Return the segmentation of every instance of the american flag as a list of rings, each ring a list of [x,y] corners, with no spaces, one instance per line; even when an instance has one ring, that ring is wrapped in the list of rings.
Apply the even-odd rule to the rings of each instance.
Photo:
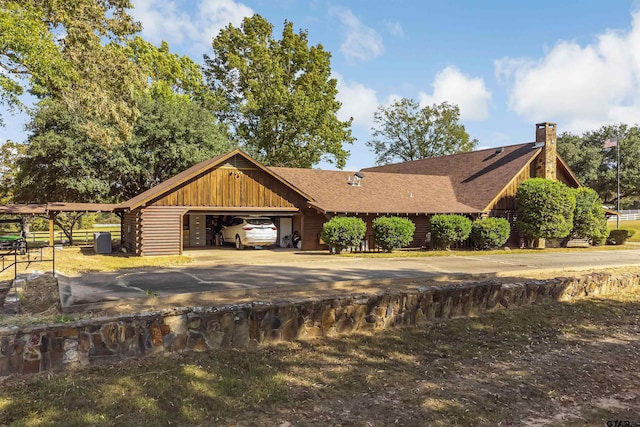
[[[606,140],[605,140],[603,148],[606,149],[610,148],[617,147],[618,143],[618,139],[617,137],[613,137]]]

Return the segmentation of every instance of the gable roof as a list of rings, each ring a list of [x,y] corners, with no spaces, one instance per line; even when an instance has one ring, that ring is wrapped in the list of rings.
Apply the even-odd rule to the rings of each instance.
[[[116,206],[115,210],[132,210],[143,205],[152,200],[169,193],[181,185],[194,178],[222,164],[236,155],[243,157],[254,166],[277,179],[309,201],[309,196],[271,172],[268,168],[265,167],[240,149],[236,149],[228,153],[217,156],[199,163],[172,177],[160,183],[146,191]]]
[[[359,186],[349,185],[348,179],[353,177],[354,172],[273,167],[269,169],[312,197],[308,204],[323,212],[350,213],[478,213],[478,210],[457,201],[450,179],[444,176],[398,174],[374,172],[366,173]]]
[[[470,206],[480,211],[485,210],[494,199],[522,170],[527,165],[531,163],[543,149],[535,147],[535,143],[525,143],[516,145],[501,147],[502,151],[498,148],[494,148],[399,163],[368,168],[362,171],[407,174],[415,174],[445,176],[449,177],[456,197],[459,202]]]

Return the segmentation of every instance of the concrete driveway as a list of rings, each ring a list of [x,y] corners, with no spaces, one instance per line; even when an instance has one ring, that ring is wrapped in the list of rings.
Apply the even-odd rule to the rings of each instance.
[[[187,293],[212,292],[283,287],[303,287],[320,283],[366,280],[424,278],[461,274],[516,275],[521,271],[541,270],[574,271],[584,269],[640,266],[640,249],[609,251],[545,252],[533,254],[506,253],[502,255],[456,255],[444,257],[402,258],[352,258],[331,256],[315,253],[311,254],[286,250],[266,251],[254,250],[242,251],[228,250],[194,251],[186,254],[195,258],[194,263],[182,267],[116,271],[108,273],[90,273],[75,277],[60,277],[63,307],[140,297],[157,296],[167,296]]]

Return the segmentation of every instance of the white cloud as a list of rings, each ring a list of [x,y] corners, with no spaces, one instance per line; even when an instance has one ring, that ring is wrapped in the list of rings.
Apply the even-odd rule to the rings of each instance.
[[[243,18],[254,14],[253,10],[241,3],[230,0],[200,0],[192,3],[183,1],[161,0],[133,0],[134,8],[131,13],[134,18],[142,23],[143,27],[142,35],[151,42],[158,44],[163,40],[167,41],[170,45],[187,45],[190,53],[199,56],[211,50],[211,41],[219,32],[223,28],[230,24],[238,27],[241,23]],[[186,9],[192,11],[187,14]]]
[[[489,114],[488,110],[492,95],[486,86],[483,78],[475,78],[465,75],[455,67],[449,66],[444,69],[436,75],[433,85],[433,92],[431,95],[420,91],[419,100],[421,106],[437,104],[444,102],[459,105],[461,120],[484,120],[488,118]]]
[[[347,82],[338,72],[333,72],[332,77],[337,80],[337,88],[338,92],[336,99],[343,104],[337,114],[339,120],[345,121],[353,117],[353,125],[363,127],[369,129],[374,125],[374,115],[379,105],[389,106],[394,102],[401,99],[401,96],[393,93],[387,96],[386,100],[379,100],[376,91],[358,82]]]
[[[627,33],[606,30],[594,43],[582,46],[572,41],[560,41],[542,58],[535,60],[520,58],[505,58],[495,61],[496,76],[509,85],[509,108],[530,121],[555,121],[562,124],[563,129],[578,133],[597,128],[605,124],[621,122],[636,125],[640,119],[640,11],[632,14],[632,29]]]
[[[378,101],[376,91],[357,82],[346,82],[341,75],[334,72],[333,76],[337,81],[337,87],[338,93],[336,99],[343,104],[338,112],[338,117],[341,121],[345,121],[353,116],[353,124],[365,127],[372,127],[374,115],[378,105]]]
[[[348,60],[355,60],[366,61],[374,58],[382,54],[384,50],[384,46],[381,37],[376,30],[365,25],[354,15],[350,9],[343,7],[333,7],[329,10],[330,14],[337,16],[346,28],[346,39],[341,46],[341,51]]]
[[[404,35],[404,31],[402,26],[399,22],[395,21],[385,21],[385,25],[387,29],[388,32],[394,36],[401,37],[405,36]]]

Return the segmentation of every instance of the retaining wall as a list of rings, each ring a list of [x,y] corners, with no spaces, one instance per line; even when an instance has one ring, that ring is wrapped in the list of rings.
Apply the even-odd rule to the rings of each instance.
[[[526,305],[570,300],[577,297],[604,294],[640,286],[640,274],[591,274],[576,278],[561,278],[504,284],[495,281],[424,287],[411,290],[396,291],[388,290],[366,295],[344,295],[327,298],[316,298],[270,302],[259,302],[221,307],[191,307],[139,314],[89,319],[66,324],[0,328],[0,376],[36,373],[114,361],[126,358],[188,350],[197,351],[230,347],[244,348],[284,340],[294,340],[378,330],[400,326],[418,326],[434,320],[477,315],[484,312]]]

